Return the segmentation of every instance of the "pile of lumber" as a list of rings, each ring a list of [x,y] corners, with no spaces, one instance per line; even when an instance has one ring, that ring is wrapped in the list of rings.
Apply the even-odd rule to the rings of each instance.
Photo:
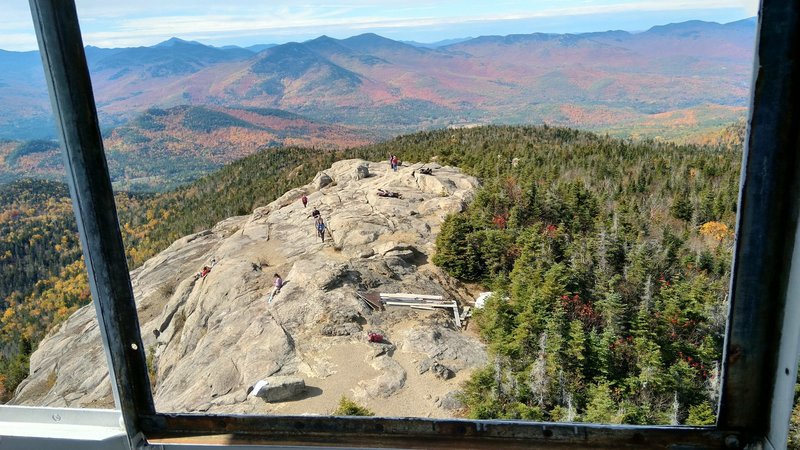
[[[403,306],[417,309],[432,310],[436,308],[453,308],[454,320],[459,329],[462,325],[462,319],[459,313],[457,302],[444,300],[443,296],[437,295],[433,295],[406,293],[358,293],[358,295],[371,309],[383,309],[383,306]]]

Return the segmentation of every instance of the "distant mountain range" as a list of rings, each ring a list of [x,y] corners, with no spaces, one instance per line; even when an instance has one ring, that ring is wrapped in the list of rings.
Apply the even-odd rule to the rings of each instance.
[[[191,106],[183,105],[166,109],[150,108],[125,124],[115,128],[104,136],[104,141],[110,173],[119,190],[161,190],[189,182],[230,162],[278,146],[299,146],[324,150],[363,145],[378,139],[361,130],[354,130],[345,126],[321,124],[300,115],[280,110],[264,108],[227,108],[219,106]],[[65,172],[58,144],[53,140],[19,141],[0,142],[0,183],[27,176],[60,180]]]
[[[615,31],[578,34],[534,34],[479,37],[440,45],[418,46],[367,33],[341,40],[324,36],[305,42],[266,46],[219,48],[174,38],[151,47],[106,49],[89,46],[86,50],[103,127],[119,126],[151,107],[168,108],[186,104],[242,108],[273,108],[300,114],[316,122],[341,124],[369,130],[387,136],[418,129],[479,123],[549,123],[626,134],[674,137],[732,122],[744,114],[751,80],[755,26],[754,18],[725,24],[695,21],[659,26],[642,33]],[[0,52],[0,139],[52,137],[47,94],[37,52]]]

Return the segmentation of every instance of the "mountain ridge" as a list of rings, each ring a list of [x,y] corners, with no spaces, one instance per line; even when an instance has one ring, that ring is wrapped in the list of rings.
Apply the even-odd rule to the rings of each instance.
[[[636,133],[671,138],[723,125],[715,118],[704,114],[706,105],[724,109],[727,124],[741,117],[748,98],[755,27],[751,19],[723,24],[692,22],[654,27],[640,34],[617,31],[574,34],[536,34],[480,37],[434,48],[423,48],[368,33],[340,40],[324,36],[312,40],[251,49],[233,48],[225,49],[173,39],[151,47],[108,49],[86,47],[101,121],[118,126],[150,107],[166,108],[180,104],[211,104],[232,107],[265,107],[288,110],[317,120],[373,129],[385,137],[421,129],[471,123],[547,123],[620,133],[617,129],[624,122],[628,137]],[[0,75],[0,123],[0,136],[49,137],[45,131],[36,132],[33,124],[46,120],[49,103],[35,51]],[[660,119],[651,114],[693,108],[693,113],[681,125],[667,121],[655,131],[645,124]],[[271,57],[286,62],[279,67],[266,67]],[[582,114],[564,114],[563,109],[582,109]],[[0,52],[0,68],[4,63],[11,55]],[[307,70],[300,70],[291,63],[296,62]]]

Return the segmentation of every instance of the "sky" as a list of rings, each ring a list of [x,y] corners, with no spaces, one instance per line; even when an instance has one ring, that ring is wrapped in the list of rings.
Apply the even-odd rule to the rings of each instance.
[[[696,19],[724,23],[756,16],[759,0],[496,0],[488,2],[444,0],[334,0],[326,2],[305,0],[75,0],[85,45],[104,47],[150,46],[173,37],[219,46],[299,42],[325,35],[341,39],[370,31],[392,39],[428,43],[453,38],[540,32],[567,33],[614,30],[643,31],[653,26]],[[19,51],[34,50],[37,46],[27,0],[3,0],[3,14],[0,18],[0,49]]]

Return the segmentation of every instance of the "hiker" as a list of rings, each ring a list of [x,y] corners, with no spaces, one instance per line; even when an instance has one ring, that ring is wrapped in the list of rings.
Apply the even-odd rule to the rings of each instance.
[[[315,219],[316,219],[320,217],[320,213],[318,209],[315,208],[310,215],[306,217],[311,217]]]
[[[200,278],[205,278],[211,270],[212,269],[208,266],[203,266],[202,270],[197,274],[197,277]]]
[[[395,159],[396,159],[395,155],[391,154],[389,156],[389,163],[392,170],[396,170],[395,163]]]
[[[400,163],[400,162],[397,156],[396,155],[392,155],[391,164],[393,170],[396,171]]]
[[[283,285],[283,281],[279,274],[275,273],[274,276],[274,281],[273,283],[274,287],[272,293],[273,296],[279,293]]]
[[[307,196],[304,194],[303,194],[300,199],[305,209],[306,205],[307,207],[308,200]]]
[[[326,226],[321,216],[319,216],[315,222],[316,227],[318,234],[324,244],[324,242]]]

